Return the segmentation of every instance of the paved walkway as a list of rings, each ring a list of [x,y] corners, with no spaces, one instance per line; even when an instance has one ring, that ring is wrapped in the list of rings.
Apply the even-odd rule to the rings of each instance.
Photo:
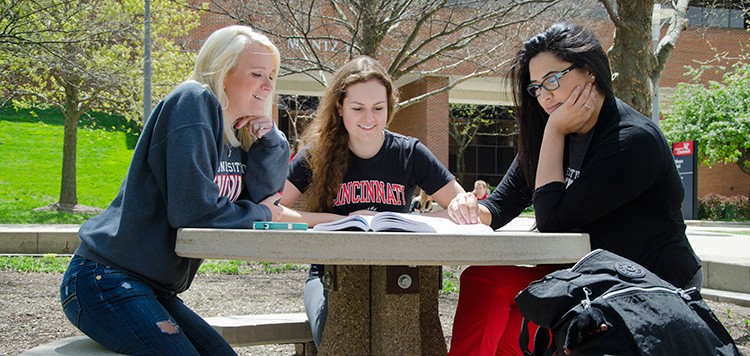
[[[705,298],[720,301],[725,301],[750,307],[750,222],[721,222],[687,221],[687,235],[696,254],[701,258],[704,268],[704,289],[702,293]],[[533,224],[534,219],[529,217],[518,217],[499,230],[529,230]]]
[[[695,221],[687,221],[687,235],[694,249],[701,259],[711,261],[743,265],[750,267],[750,222],[733,223]],[[533,224],[534,219],[529,217],[518,217],[499,230],[529,230]]]

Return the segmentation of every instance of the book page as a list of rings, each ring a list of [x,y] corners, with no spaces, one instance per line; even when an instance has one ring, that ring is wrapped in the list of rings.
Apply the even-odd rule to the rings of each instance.
[[[376,231],[405,232],[416,232],[437,233],[436,229],[426,222],[411,218],[412,216],[416,217],[418,215],[390,212],[381,212],[374,216],[371,221],[371,230]]]
[[[390,212],[382,212],[375,215],[371,223],[372,230],[377,231],[397,231],[420,232],[428,232],[450,234],[488,234],[494,232],[491,227],[483,224],[471,224],[463,225],[457,224],[446,218],[433,217],[420,215]]]
[[[370,231],[370,221],[373,217],[371,216],[350,215],[341,219],[326,223],[317,224],[312,230],[325,231],[345,231],[349,230],[360,231]]]
[[[374,215],[350,215],[341,219],[331,222],[318,224],[312,229],[319,231],[365,231],[388,232],[406,232],[429,233],[458,234],[487,234],[495,232],[489,226],[481,224],[473,224],[463,225],[457,224],[446,218],[433,217],[413,214],[390,212],[381,212]]]

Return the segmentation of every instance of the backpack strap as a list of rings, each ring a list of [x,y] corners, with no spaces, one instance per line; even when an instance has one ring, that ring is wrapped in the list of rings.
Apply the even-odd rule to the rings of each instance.
[[[524,356],[534,356],[532,352],[528,349],[529,339],[528,320],[524,318],[522,322],[519,339],[519,343],[520,349],[523,355]]]
[[[551,340],[551,334],[550,330],[539,326],[538,327],[534,336],[534,344],[533,351],[529,350],[528,346],[529,344],[529,331],[528,324],[531,322],[524,318],[523,320],[519,338],[519,344],[521,351],[524,356],[552,356],[556,354],[555,344]]]

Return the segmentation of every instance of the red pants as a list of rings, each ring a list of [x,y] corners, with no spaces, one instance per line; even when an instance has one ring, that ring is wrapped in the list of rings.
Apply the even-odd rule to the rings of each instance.
[[[522,355],[519,346],[519,338],[523,318],[520,313],[514,300],[515,296],[533,281],[540,279],[545,275],[561,268],[555,265],[542,265],[533,267],[515,266],[470,266],[463,271],[460,277],[460,286],[459,299],[453,325],[453,331],[449,356],[511,355]],[[533,345],[533,336],[537,327],[530,324],[530,345]]]

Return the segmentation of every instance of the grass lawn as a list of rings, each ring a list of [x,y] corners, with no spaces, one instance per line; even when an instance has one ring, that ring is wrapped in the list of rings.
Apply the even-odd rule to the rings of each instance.
[[[711,232],[721,233],[725,234],[742,235],[746,235],[750,236],[750,230],[735,230],[731,231],[721,230],[711,230]]]
[[[255,270],[260,270],[266,273],[279,273],[290,270],[306,270],[308,265],[284,263],[255,262],[231,260],[217,260],[209,259],[204,262],[199,269],[198,274],[231,274],[235,275],[248,274]],[[23,272],[54,273],[64,273],[70,261],[71,256],[61,256],[53,254],[49,254],[42,256],[0,256],[0,270]]]
[[[54,212],[38,212],[33,209],[56,203],[59,199],[62,161],[63,129],[62,115],[56,110],[35,111],[16,111],[11,108],[0,108],[0,186],[0,223],[81,223],[92,215],[70,214]],[[78,204],[105,208],[115,196],[124,177],[132,154],[134,136],[126,134],[117,118],[103,116],[95,126],[91,118],[82,121],[78,131],[77,178]]]

